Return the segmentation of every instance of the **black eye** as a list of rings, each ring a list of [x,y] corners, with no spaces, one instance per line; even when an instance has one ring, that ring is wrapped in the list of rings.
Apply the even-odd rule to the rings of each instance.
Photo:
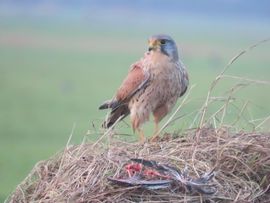
[[[162,39],[161,41],[160,39],[160,43],[163,45],[166,44],[166,40]]]

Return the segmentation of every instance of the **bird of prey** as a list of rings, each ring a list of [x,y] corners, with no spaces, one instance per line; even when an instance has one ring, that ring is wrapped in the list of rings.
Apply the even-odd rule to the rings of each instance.
[[[127,76],[112,99],[104,102],[98,109],[111,109],[111,111],[107,117],[103,125],[106,129],[110,127],[117,121],[121,120],[130,114],[133,131],[137,131],[140,137],[140,141],[144,143],[144,134],[141,128],[142,124],[149,120],[149,117],[152,112],[155,124],[155,131],[151,140],[155,140],[159,133],[158,124],[173,108],[178,98],[182,96],[186,92],[189,81],[187,71],[184,65],[179,58],[177,46],[174,40],[169,35],[152,35],[148,40],[148,50],[140,60],[132,64]]]

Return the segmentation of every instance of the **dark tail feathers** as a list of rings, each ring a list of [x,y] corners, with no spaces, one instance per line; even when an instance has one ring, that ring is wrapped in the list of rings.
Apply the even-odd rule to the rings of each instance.
[[[115,100],[109,100],[105,101],[100,107],[99,105],[99,110],[107,109],[110,108],[114,109],[115,108],[119,105],[119,102]]]
[[[120,117],[120,120],[124,119],[127,115],[129,115],[130,112],[128,106],[126,105],[122,105],[112,110],[104,122],[102,126],[105,128],[110,128]]]
[[[127,104],[120,104],[118,101],[114,100],[107,100],[109,101],[105,101],[99,108],[101,110],[111,108],[112,110],[102,125],[102,127],[107,128],[111,127],[121,116],[121,118],[120,120],[124,119],[130,112]]]

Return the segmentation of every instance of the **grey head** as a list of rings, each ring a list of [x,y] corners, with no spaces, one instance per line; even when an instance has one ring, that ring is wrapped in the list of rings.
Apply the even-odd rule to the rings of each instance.
[[[162,34],[157,34],[159,35],[154,35],[149,38],[148,41],[149,46],[148,50],[149,52],[154,51],[159,51],[171,58],[172,60],[177,61],[179,60],[178,51],[177,46],[175,42],[170,36]]]

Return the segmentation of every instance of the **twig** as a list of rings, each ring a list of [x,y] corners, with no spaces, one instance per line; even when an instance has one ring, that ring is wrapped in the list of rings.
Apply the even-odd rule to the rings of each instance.
[[[229,62],[215,79],[212,83],[211,82],[210,88],[207,94],[206,100],[202,108],[202,113],[200,121],[199,128],[202,128],[204,124],[206,112],[207,112],[210,96],[213,90],[216,86],[218,82],[223,76],[224,74],[237,59],[244,54],[250,51],[256,47],[260,45],[269,41],[270,41],[270,37],[269,39],[267,39],[260,41],[249,47],[245,50],[243,50],[231,59]]]
[[[260,123],[255,127],[255,131],[256,130],[260,127],[267,121],[270,119],[270,116],[267,117]]]
[[[115,126],[124,116],[123,114],[122,116],[120,116],[112,126],[98,139],[92,146],[93,147],[94,147],[106,136],[110,133]]]

